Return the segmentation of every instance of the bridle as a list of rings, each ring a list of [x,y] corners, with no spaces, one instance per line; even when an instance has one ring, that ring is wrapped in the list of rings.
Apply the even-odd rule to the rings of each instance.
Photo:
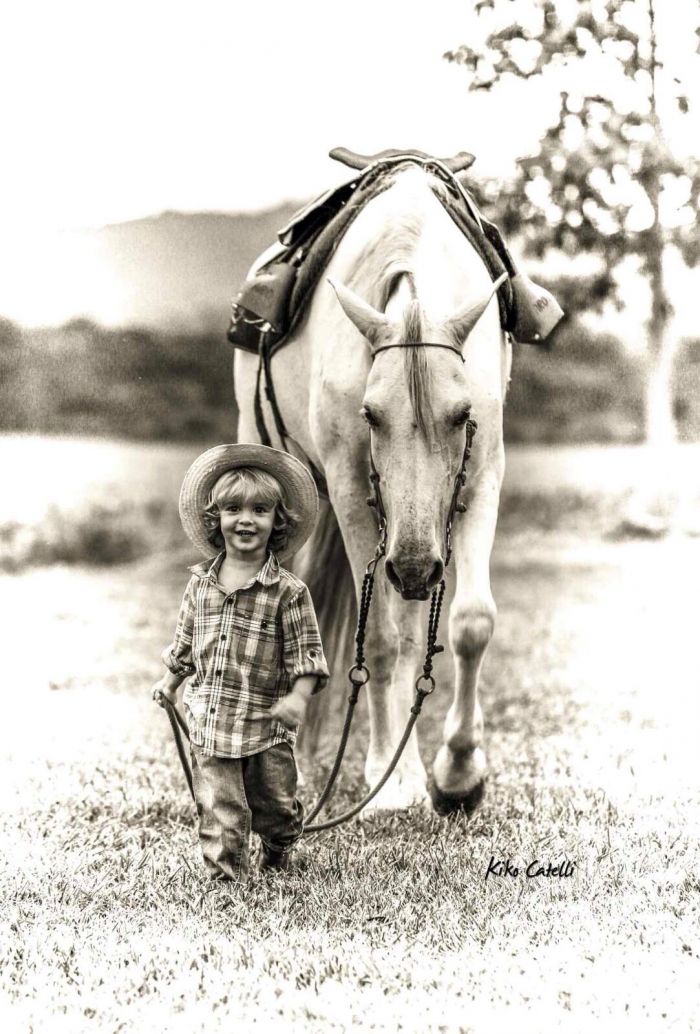
[[[444,563],[446,568],[450,560],[452,549],[452,525],[455,513],[466,511],[466,505],[458,501],[460,492],[466,482],[466,466],[470,457],[473,440],[478,424],[467,415],[465,426],[465,442],[460,467],[455,477],[452,495],[447,514],[444,537]],[[368,425],[369,441],[369,460],[370,470],[369,477],[372,493],[367,499],[367,504],[375,510],[377,516],[379,536],[376,559],[385,553],[387,538],[387,519],[380,487],[380,476],[373,459],[372,442],[372,427]],[[371,349],[372,361],[380,352],[393,348],[403,348],[407,347],[422,348],[436,347],[450,350],[458,356],[464,364],[465,360],[460,348],[446,343],[422,341],[420,342],[398,342]]]

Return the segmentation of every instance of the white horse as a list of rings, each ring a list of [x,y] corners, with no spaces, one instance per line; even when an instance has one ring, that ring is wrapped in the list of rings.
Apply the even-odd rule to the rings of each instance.
[[[456,590],[449,612],[449,641],[454,657],[454,697],[446,717],[443,740],[428,778],[413,734],[394,773],[372,805],[378,808],[401,808],[431,799],[439,810],[473,809],[481,798],[486,771],[482,717],[477,695],[480,666],[493,632],[496,610],[490,587],[489,567],[504,469],[502,414],[511,361],[510,344],[501,329],[492,280],[481,258],[450,218],[432,189],[445,190],[439,180],[414,164],[398,165],[391,186],[367,203],[343,236],[293,338],[273,357],[272,368],[278,403],[289,432],[328,479],[330,506],[324,506],[316,532],[294,565],[315,594],[326,652],[337,655],[355,630],[349,626],[352,609],[343,577],[346,555],[357,592],[378,540],[376,514],[367,506],[370,440],[387,520],[386,579],[378,568],[365,648],[371,679],[368,685],[370,735],[364,774],[370,787],[382,776],[404,728],[425,652],[426,598],[444,574],[446,519],[465,447],[465,427],[470,413],[479,424],[460,499],[467,511],[456,514],[451,532]],[[258,358],[238,350],[233,377],[239,413],[238,441],[258,441],[253,405]],[[418,347],[382,347],[414,341]],[[266,401],[266,423],[273,427]],[[452,347],[422,347],[422,342]]]

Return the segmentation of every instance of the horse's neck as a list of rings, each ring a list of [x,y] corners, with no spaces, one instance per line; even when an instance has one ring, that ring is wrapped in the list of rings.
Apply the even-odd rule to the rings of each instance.
[[[398,319],[415,297],[426,312],[448,312],[457,297],[462,298],[469,279],[484,274],[482,260],[448,215],[432,188],[436,183],[438,191],[441,185],[421,170],[410,167],[398,173],[392,186],[371,201],[356,222],[354,253],[350,259],[346,283],[376,308],[383,308],[392,319]]]

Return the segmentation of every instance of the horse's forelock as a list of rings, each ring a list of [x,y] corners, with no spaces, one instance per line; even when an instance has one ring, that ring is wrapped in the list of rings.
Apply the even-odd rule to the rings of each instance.
[[[421,344],[423,337],[423,321],[422,312],[419,301],[415,298],[410,301],[403,314],[401,324],[401,340],[417,347],[404,347],[404,366],[413,414],[422,435],[428,440],[432,434],[431,424],[435,421],[431,401],[432,375],[425,348]]]
[[[420,344],[423,340],[423,318],[421,306],[417,299],[414,295],[402,314],[401,325],[401,342]]]

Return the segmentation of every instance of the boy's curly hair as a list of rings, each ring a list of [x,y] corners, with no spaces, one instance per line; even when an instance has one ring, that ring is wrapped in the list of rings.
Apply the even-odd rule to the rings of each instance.
[[[203,521],[207,531],[207,537],[212,546],[220,550],[224,548],[225,544],[221,531],[219,514],[222,508],[232,503],[242,504],[251,500],[270,506],[275,505],[275,511],[272,530],[266,551],[276,553],[285,549],[291,532],[297,525],[299,518],[287,505],[281,485],[272,475],[261,469],[254,467],[238,467],[225,472],[216,482],[212,488],[203,515]]]

